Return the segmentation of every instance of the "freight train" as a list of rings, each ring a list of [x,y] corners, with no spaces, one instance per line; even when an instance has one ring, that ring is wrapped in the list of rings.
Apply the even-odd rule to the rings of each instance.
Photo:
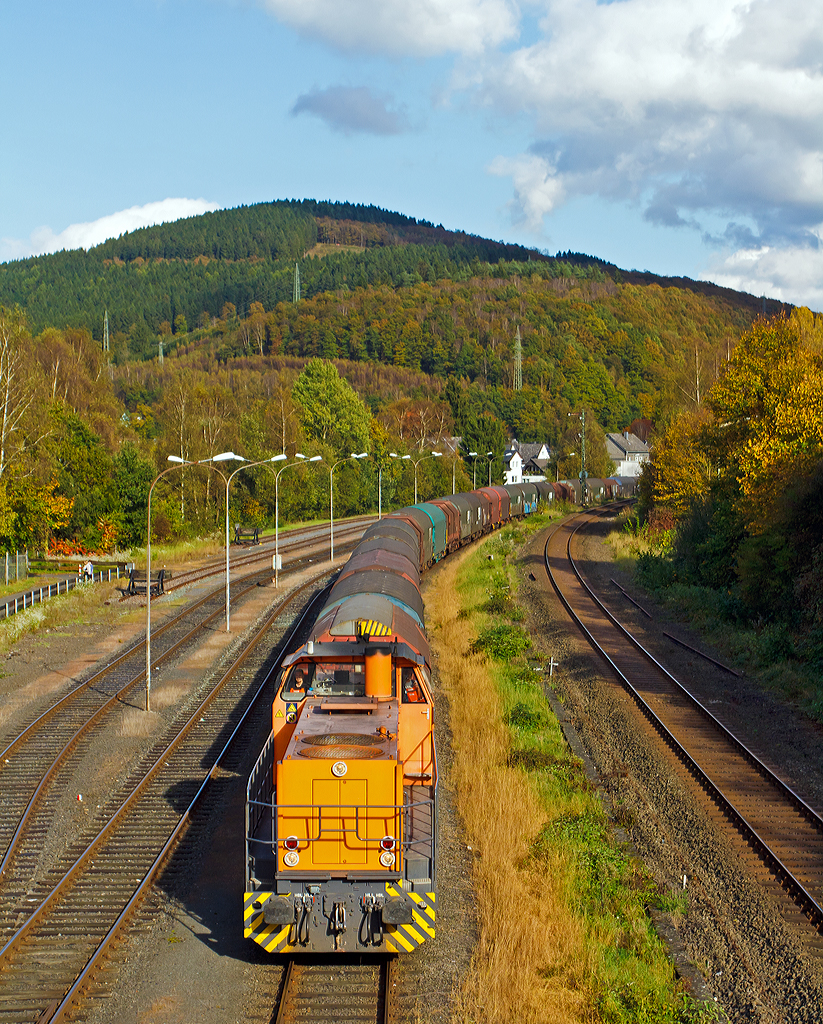
[[[401,509],[370,526],[340,572],[304,644],[283,660],[272,708],[272,730],[248,781],[246,809],[246,875],[244,899],[244,934],[271,953],[410,953],[435,935],[438,778],[429,651],[420,586],[421,574],[445,555],[488,532],[536,510],[539,500],[574,499],[567,484],[543,483],[486,487]]]

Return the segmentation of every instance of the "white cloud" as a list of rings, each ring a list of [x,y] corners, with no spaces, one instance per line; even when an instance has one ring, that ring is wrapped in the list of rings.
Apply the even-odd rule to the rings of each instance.
[[[528,153],[509,160],[518,211],[549,211],[564,199],[589,195],[641,204],[650,222],[698,227],[704,215],[754,223],[760,243],[797,246],[800,252],[813,226],[823,220],[823,7],[800,0],[628,0],[600,4],[594,0],[541,0],[540,40],[507,53],[486,54],[475,69],[460,67],[461,81],[468,82],[474,69],[477,99],[490,111],[509,116],[525,112],[533,119],[534,141]],[[534,158],[542,159],[551,170],[541,175]]]
[[[765,246],[738,250],[717,260],[701,277],[724,286],[808,307],[816,311],[823,311],[823,244],[774,247]],[[817,239],[823,243],[823,224],[816,231]]]
[[[88,249],[110,238],[115,238],[127,231],[193,216],[218,209],[218,204],[201,199],[169,198],[160,201],[132,207],[100,218],[95,221],[71,225],[57,234],[48,226],[37,228],[27,240],[0,238],[0,260],[11,260],[63,250],[82,248]]]
[[[403,133],[410,127],[404,109],[392,108],[390,97],[376,94],[367,87],[332,86],[324,90],[316,90],[300,96],[292,107],[292,114],[308,113],[317,116],[331,128],[344,134],[364,133],[378,135],[391,135]]]
[[[540,232],[544,216],[563,203],[565,196],[564,182],[556,175],[556,169],[548,159],[534,155],[525,155],[512,159],[498,157],[492,162],[488,170],[495,175],[512,177],[516,197],[510,205],[513,221],[535,231]]]
[[[280,20],[304,34],[321,39],[336,49],[418,56],[430,56],[451,52],[477,54],[489,47],[497,46],[516,36],[518,13],[514,0],[348,0],[344,4],[337,0],[261,0],[267,10]]]

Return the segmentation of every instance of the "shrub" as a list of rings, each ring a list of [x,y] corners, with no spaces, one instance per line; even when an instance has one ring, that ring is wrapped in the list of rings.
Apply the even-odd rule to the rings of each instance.
[[[660,590],[669,587],[675,582],[676,576],[671,560],[666,556],[650,552],[640,552],[637,559],[636,577],[641,586],[649,590]]]
[[[518,701],[510,710],[508,714],[508,724],[514,727],[527,730],[537,730],[545,727],[548,723],[548,716],[545,708]]]
[[[519,626],[503,623],[483,630],[473,643],[471,648],[473,653],[482,653],[501,661],[511,660],[521,655],[531,646],[530,638]]]

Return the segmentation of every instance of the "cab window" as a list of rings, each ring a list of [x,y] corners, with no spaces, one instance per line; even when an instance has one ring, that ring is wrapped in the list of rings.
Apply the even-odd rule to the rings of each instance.
[[[316,664],[312,690],[312,694],[327,696],[353,696],[360,697],[365,696],[365,680],[364,667],[362,663],[336,663],[328,662]]]
[[[313,687],[313,682],[315,666],[311,663],[299,663],[291,668],[283,685],[281,693],[282,699],[290,701],[301,700]]]
[[[426,698],[423,689],[415,674],[414,668],[410,667],[404,667],[401,671],[401,681],[402,703],[426,703]]]

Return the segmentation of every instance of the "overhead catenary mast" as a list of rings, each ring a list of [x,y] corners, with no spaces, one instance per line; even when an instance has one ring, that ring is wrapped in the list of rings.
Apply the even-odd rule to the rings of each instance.
[[[300,272],[298,263],[296,261],[295,266],[294,279],[293,300],[294,304],[300,303],[301,295]]]
[[[516,332],[514,350],[514,375],[513,388],[517,391],[522,389],[522,349],[520,332],[518,326]]]

